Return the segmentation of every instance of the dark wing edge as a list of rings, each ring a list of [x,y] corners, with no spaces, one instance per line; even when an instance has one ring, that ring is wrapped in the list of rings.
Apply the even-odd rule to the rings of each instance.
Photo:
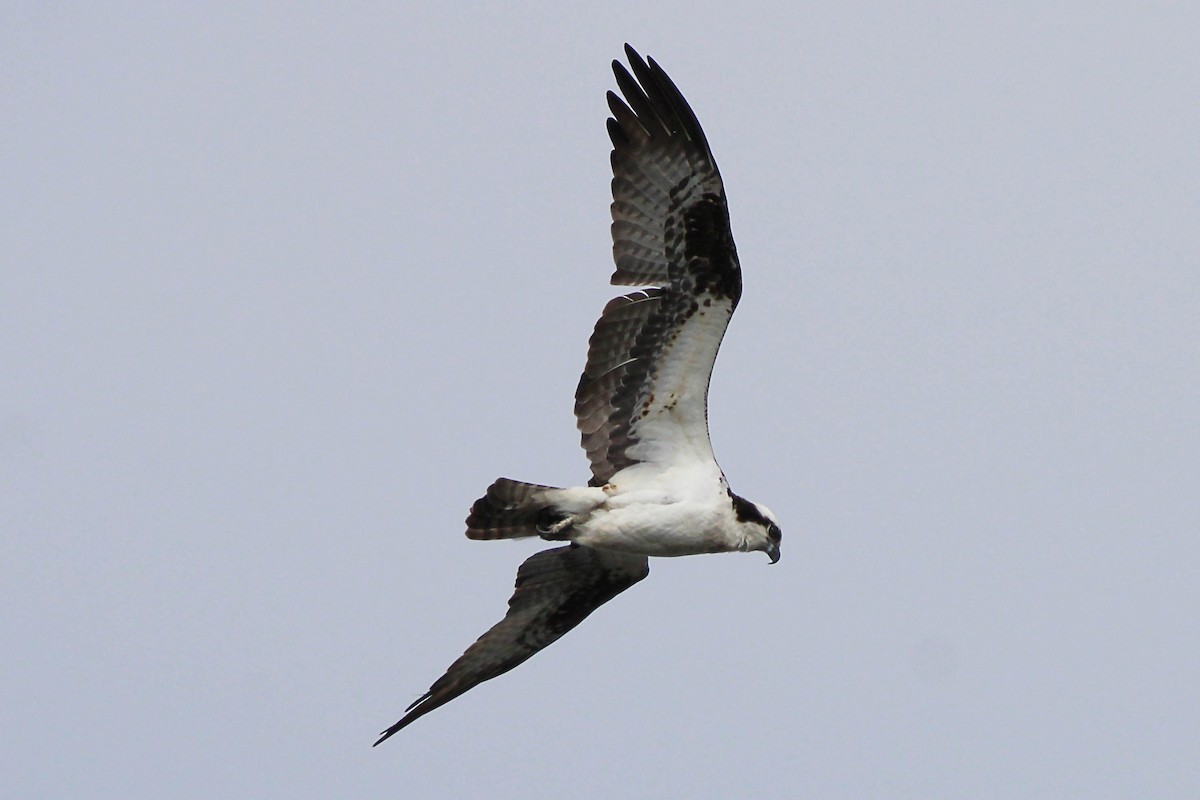
[[[708,361],[709,371],[696,370],[694,392],[707,395],[707,382],[725,326],[742,293],[741,274],[730,226],[723,185],[707,141],[696,116],[673,82],[653,59],[644,60],[631,46],[625,45],[632,73],[616,60],[612,67],[624,99],[609,91],[612,186],[613,285],[654,286],[616,298],[607,305],[589,341],[589,356],[576,391],[576,415],[582,443],[592,465],[592,485],[603,485],[618,471],[638,461],[626,452],[637,440],[637,421],[663,408],[663,396],[654,408],[654,384],[662,358],[670,359],[678,334],[702,305],[710,315],[707,332],[678,355]]]
[[[597,550],[573,544],[536,553],[519,567],[507,615],[469,647],[425,693],[407,708],[404,717],[384,731],[374,745],[378,745],[425,714],[447,703],[483,682],[509,671],[564,635],[599,607],[647,576],[650,568],[646,557]]]

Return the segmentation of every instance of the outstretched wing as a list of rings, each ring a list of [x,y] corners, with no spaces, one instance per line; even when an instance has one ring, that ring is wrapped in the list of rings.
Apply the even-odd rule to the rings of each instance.
[[[647,557],[596,550],[574,544],[540,552],[527,559],[519,568],[507,615],[469,647],[432,686],[429,691],[406,709],[406,715],[382,733],[375,745],[379,744],[423,715],[445,704],[479,684],[514,668],[576,626],[597,608],[648,575],[649,570]]]
[[[710,375],[722,338],[741,293],[741,275],[720,176],[697,118],[669,77],[652,59],[645,61],[627,44],[626,52],[633,75],[615,60],[612,65],[624,100],[609,91],[612,185],[613,284],[648,287],[610,301],[590,337],[588,359],[576,393],[576,418],[592,468],[594,485],[603,485],[619,470],[638,462],[668,464],[713,458],[707,427],[707,394]]]

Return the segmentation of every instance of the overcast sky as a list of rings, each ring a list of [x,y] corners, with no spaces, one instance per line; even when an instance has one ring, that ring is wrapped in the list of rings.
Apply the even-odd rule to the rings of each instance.
[[[4,3],[0,10],[0,559],[0,764],[7,797],[425,797],[1198,798],[1200,793],[1200,6],[1185,3],[795,4],[688,3],[595,4],[267,4],[250,11],[189,4]],[[735,491],[770,505],[784,524],[783,561],[771,568],[761,553],[653,561],[651,576],[524,666],[465,695],[373,750],[369,744],[504,610],[517,565],[541,543],[468,542],[462,523],[469,505],[496,476],[577,485],[589,476],[570,411],[590,329],[609,296],[607,91],[625,40],[662,63],[696,109],[724,175],[746,288],[714,373],[710,414],[715,450]]]

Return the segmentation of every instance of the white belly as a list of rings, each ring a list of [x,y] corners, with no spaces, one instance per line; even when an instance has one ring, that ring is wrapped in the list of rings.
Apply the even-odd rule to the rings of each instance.
[[[609,550],[651,556],[679,556],[728,551],[739,549],[731,537],[732,516],[717,503],[689,500],[673,502],[660,491],[617,496],[572,527],[571,539],[579,544]]]

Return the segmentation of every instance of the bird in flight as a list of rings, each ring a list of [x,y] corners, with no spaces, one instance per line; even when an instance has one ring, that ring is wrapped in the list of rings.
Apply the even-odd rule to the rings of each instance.
[[[630,70],[616,60],[612,67],[623,98],[609,91],[607,128],[611,142],[614,285],[639,288],[607,303],[590,339],[587,361],[576,392],[575,413],[593,476],[586,487],[560,488],[499,478],[472,507],[466,522],[468,538],[482,540],[534,537],[566,544],[536,553],[520,566],[506,616],[469,647],[375,744],[481,683],[511,670],[579,624],[594,610],[649,575],[648,558],[723,552],[765,551],[773,564],[780,558],[781,528],[768,508],[733,494],[712,452],[707,423],[707,397],[710,376],[722,338],[741,295],[742,279],[720,176],[699,121],[673,82],[652,58],[645,60],[626,44]]]

